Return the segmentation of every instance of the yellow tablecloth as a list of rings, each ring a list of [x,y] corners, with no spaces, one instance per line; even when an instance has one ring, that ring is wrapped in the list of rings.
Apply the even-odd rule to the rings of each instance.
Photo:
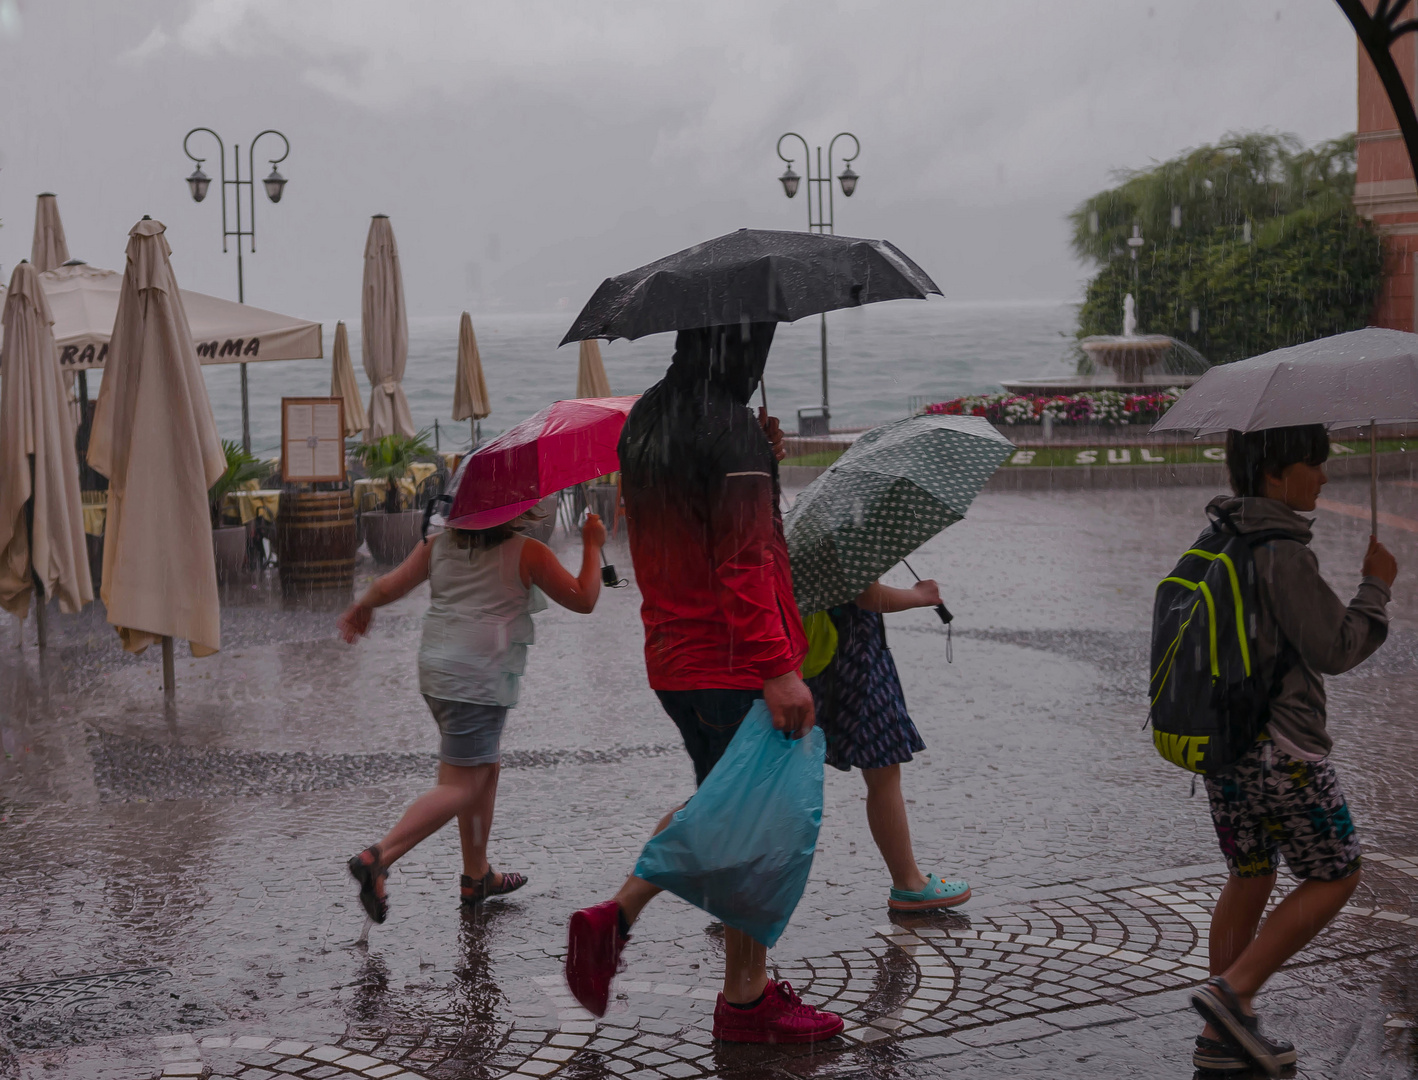
[[[354,481],[353,488],[356,507],[361,510],[382,508],[387,486],[386,480],[380,479],[363,478]],[[399,490],[405,506],[412,500],[415,494],[415,483],[410,477],[399,478]]]
[[[105,527],[107,502],[107,491],[82,491],[81,496],[84,530],[86,534],[94,536],[103,536]]]
[[[274,524],[278,513],[281,490],[276,488],[229,492],[226,497],[226,505],[237,510],[242,524],[247,524],[254,518],[259,517]]]
[[[416,494],[417,486],[437,471],[437,464],[428,462],[417,462],[410,466],[408,474],[398,480],[400,494],[406,509]],[[370,504],[377,503],[382,504],[387,487],[386,481],[382,479],[363,478],[354,481],[353,488],[356,507],[361,510],[371,508]]]

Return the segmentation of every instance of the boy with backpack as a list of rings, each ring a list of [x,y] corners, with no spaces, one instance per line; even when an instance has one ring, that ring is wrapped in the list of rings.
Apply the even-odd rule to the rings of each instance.
[[[1263,1034],[1251,1000],[1272,975],[1334,918],[1360,881],[1360,845],[1330,754],[1323,675],[1347,672],[1372,654],[1386,639],[1387,605],[1398,565],[1390,552],[1371,535],[1358,592],[1346,607],[1320,575],[1316,556],[1308,549],[1312,520],[1299,516],[1315,508],[1329,451],[1329,438],[1322,424],[1227,434],[1227,461],[1234,497],[1217,496],[1206,508],[1214,523],[1158,588],[1154,613],[1152,699],[1154,742],[1164,757],[1204,777],[1214,825],[1230,873],[1213,912],[1209,938],[1211,979],[1190,996],[1207,1024],[1193,1052],[1197,1068],[1226,1072],[1259,1067],[1273,1076],[1297,1059],[1292,1044]],[[1278,853],[1301,883],[1261,922],[1275,883]]]

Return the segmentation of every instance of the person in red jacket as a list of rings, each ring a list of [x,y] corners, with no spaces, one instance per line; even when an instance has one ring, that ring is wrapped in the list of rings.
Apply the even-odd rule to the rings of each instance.
[[[626,418],[619,453],[632,559],[641,594],[649,683],[681,733],[699,784],[708,776],[757,698],[764,699],[776,727],[800,738],[814,726],[812,696],[798,673],[808,645],[796,604],[778,502],[777,461],[781,436],[776,419],[752,413],[748,404],[761,379],[776,325],[764,323],[679,331],[672,363],[664,379],[644,394]],[[841,1018],[804,1004],[788,984],[767,978],[765,948],[740,931],[725,926],[725,976],[714,1014],[713,1037],[727,1041],[802,1043],[831,1038],[843,1029]],[[606,1011],[610,985],[634,920],[660,889],[632,875],[613,899],[575,913],[570,922],[565,975],[580,1005],[599,1017]],[[661,820],[655,832],[667,826],[673,811]]]

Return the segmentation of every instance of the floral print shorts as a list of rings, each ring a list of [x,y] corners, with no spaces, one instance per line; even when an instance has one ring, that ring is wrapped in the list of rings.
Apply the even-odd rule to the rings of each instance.
[[[1298,879],[1339,880],[1358,870],[1361,860],[1358,836],[1336,773],[1327,759],[1317,762],[1299,760],[1280,752],[1268,738],[1261,741],[1222,776],[1205,778],[1213,822],[1228,868],[1237,877],[1264,877],[1277,872],[1277,853],[1282,854],[1291,873]]]

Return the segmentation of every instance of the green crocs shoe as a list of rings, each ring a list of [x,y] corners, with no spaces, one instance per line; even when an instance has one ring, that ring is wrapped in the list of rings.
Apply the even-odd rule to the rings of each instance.
[[[971,893],[968,883],[962,880],[945,881],[930,873],[927,878],[925,887],[918,892],[891,888],[888,907],[894,911],[911,912],[944,909],[962,904],[970,898]]]

